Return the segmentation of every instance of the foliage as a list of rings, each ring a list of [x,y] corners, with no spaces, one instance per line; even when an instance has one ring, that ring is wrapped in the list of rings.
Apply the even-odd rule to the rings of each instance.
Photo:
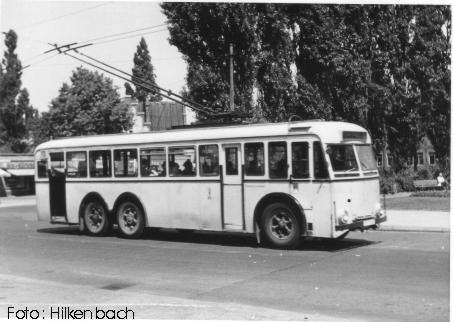
[[[396,174],[395,180],[398,186],[398,191],[414,191],[415,189],[414,185],[414,181],[417,177],[417,173],[413,170],[414,169],[410,167],[402,170],[397,173]]]
[[[169,21],[170,42],[178,48],[188,62],[187,93],[191,99],[222,111],[228,109],[228,44],[232,43],[235,51],[234,62],[235,104],[251,114],[252,119],[264,117],[269,121],[282,121],[294,114],[306,118],[319,118],[350,121],[365,126],[371,133],[377,150],[389,149],[394,154],[398,170],[403,168],[404,160],[415,155],[420,138],[427,134],[432,141],[438,155],[444,161],[450,154],[450,45],[451,15],[449,6],[357,5],[280,4],[264,3],[162,3],[162,8]]]
[[[392,194],[397,192],[396,176],[392,169],[379,169],[380,175],[380,193],[383,194],[387,194],[391,193]]]
[[[21,73],[22,68],[21,63],[15,51],[17,47],[17,35],[12,29],[6,34],[5,43],[7,50],[5,51],[0,70],[0,145],[4,145],[3,150],[15,152],[27,152],[31,147],[31,142],[27,125],[36,115],[36,110],[30,105],[29,94],[25,88],[21,89]]]
[[[132,81],[139,84],[142,83],[146,83],[155,84],[155,79],[154,68],[151,62],[151,58],[149,52],[147,44],[143,36],[137,46],[137,50],[134,56],[134,66],[132,69]],[[135,98],[142,103],[143,111],[145,111],[145,106],[147,99],[152,102],[161,101],[162,97],[158,93],[154,92],[150,92],[149,89],[144,88],[138,85],[135,85],[135,91],[128,82],[125,85],[126,90],[126,94],[130,95]]]
[[[132,116],[126,105],[121,103],[117,88],[114,87],[111,79],[105,77],[97,72],[92,72],[86,69],[79,67],[72,73],[70,85],[64,83],[61,88],[58,96],[52,100],[49,112],[43,113],[40,136],[54,137],[84,135],[95,134],[116,133],[126,131],[132,126]]]
[[[419,191],[411,193],[410,197],[431,197],[446,198],[450,198],[450,192],[449,190],[445,190],[443,191]]]

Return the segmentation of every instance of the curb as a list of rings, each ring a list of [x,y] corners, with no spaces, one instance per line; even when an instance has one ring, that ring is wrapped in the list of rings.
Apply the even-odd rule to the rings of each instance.
[[[450,228],[440,227],[424,227],[404,226],[390,226],[382,227],[382,226],[377,230],[382,231],[400,231],[423,232],[427,232],[446,233],[450,233]]]

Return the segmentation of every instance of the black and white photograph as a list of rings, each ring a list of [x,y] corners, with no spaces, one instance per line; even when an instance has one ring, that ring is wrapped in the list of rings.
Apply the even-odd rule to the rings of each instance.
[[[451,7],[449,3],[346,2],[208,2],[0,0],[0,320],[111,320],[372,321],[450,321],[451,43]]]

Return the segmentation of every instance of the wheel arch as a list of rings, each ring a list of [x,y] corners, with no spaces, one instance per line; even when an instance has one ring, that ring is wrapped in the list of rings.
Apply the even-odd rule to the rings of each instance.
[[[260,199],[255,208],[254,213],[253,219],[254,225],[254,232],[257,233],[257,226],[259,226],[260,219],[263,214],[264,209],[270,204],[278,202],[286,204],[295,212],[300,219],[300,227],[301,235],[304,235],[307,229],[306,219],[305,214],[303,208],[297,199],[292,196],[285,193],[270,193]]]
[[[107,211],[108,215],[111,216],[109,209],[107,206],[107,204],[104,199],[99,193],[95,192],[91,192],[86,195],[85,196],[82,200],[79,207],[79,218],[81,218],[83,216],[83,212],[86,205],[90,200],[98,200],[102,203],[104,207]]]
[[[145,222],[145,227],[148,226],[148,220],[146,212],[142,202],[139,197],[134,194],[130,192],[124,192],[126,193],[122,193],[120,196],[119,195],[115,201],[112,212],[115,215],[118,208],[121,204],[122,203],[126,201],[131,201],[137,204],[140,208],[143,213],[144,218]],[[116,220],[116,216],[114,216],[115,218],[115,222]]]

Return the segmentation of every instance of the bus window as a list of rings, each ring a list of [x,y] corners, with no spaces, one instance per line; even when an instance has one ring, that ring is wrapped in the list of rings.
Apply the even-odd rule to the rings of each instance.
[[[245,143],[245,174],[249,176],[263,176],[264,174],[264,143]]]
[[[89,159],[90,177],[111,177],[111,154],[110,150],[102,150],[98,151],[89,151]]]
[[[268,147],[269,149],[268,155],[269,161],[269,174],[270,178],[287,178],[287,170],[288,166],[287,161],[287,149],[286,142],[270,142]]]
[[[225,149],[226,169],[226,175],[238,175],[238,148],[236,147],[228,147],[226,148]]]
[[[358,167],[355,156],[353,146],[351,145],[329,145],[328,152],[332,166],[334,172],[353,171],[357,171]]]
[[[114,150],[114,172],[115,176],[120,177],[133,177],[137,176],[138,169],[137,154],[137,149],[122,149],[120,150]]]
[[[66,155],[66,159],[67,177],[74,177],[78,178],[87,177],[87,162],[86,157],[87,159],[86,152],[84,151],[80,151],[78,152],[67,152]]]
[[[165,176],[165,148],[151,148],[149,149],[141,149],[140,152],[141,172],[141,176]]]
[[[357,145],[356,148],[360,164],[363,171],[373,170],[377,170],[376,160],[375,160],[373,151],[370,145]],[[388,155],[389,166],[391,162],[391,157],[392,156]]]
[[[322,149],[321,144],[318,140],[313,143],[313,151],[314,173],[314,178],[317,179],[325,179],[329,177],[325,161],[324,154]]]
[[[195,176],[196,174],[195,153],[195,149],[192,145],[187,147],[170,147],[168,155],[169,166],[169,170],[170,176]]]
[[[200,145],[199,148],[200,176],[215,176],[219,175],[219,154],[217,145]]]
[[[47,169],[48,163],[47,155],[46,155],[45,151],[41,151],[38,157],[39,158],[37,161],[37,170],[38,178],[44,178],[48,177]]]
[[[292,142],[292,174],[294,178],[309,178],[309,171],[308,142]]]
[[[64,160],[64,153],[62,152],[56,152],[54,153],[50,153],[50,157],[51,163],[50,162],[51,169],[55,171],[60,173],[64,173],[65,169]]]

